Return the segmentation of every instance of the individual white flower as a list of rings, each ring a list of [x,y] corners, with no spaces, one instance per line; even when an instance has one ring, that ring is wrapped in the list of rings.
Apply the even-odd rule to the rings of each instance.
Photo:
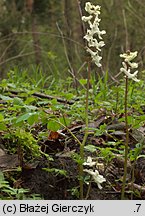
[[[128,51],[127,53],[120,54],[120,57],[125,59],[125,61],[132,61],[136,56],[137,58],[137,54],[138,52],[137,51],[133,52]]]
[[[133,62],[133,63],[129,61],[127,62],[132,69],[138,68],[138,64]]]
[[[87,161],[82,164],[85,165],[92,167],[95,165],[96,165],[97,162],[93,162],[92,159],[92,157],[88,156]]]
[[[88,43],[86,48],[87,52],[89,52],[94,63],[99,67],[101,67],[101,65],[100,61],[102,58],[103,57],[99,56],[99,51],[100,53],[101,49],[105,44],[103,40],[102,39],[102,35],[106,34],[106,31],[104,30],[100,30],[99,28],[99,24],[101,20],[98,16],[99,16],[101,7],[99,5],[95,6],[89,2],[87,2],[85,6],[85,10],[91,15],[87,16],[83,16],[82,19],[84,22],[88,22],[89,28],[87,31],[86,35],[84,37]],[[89,48],[93,48],[93,50],[91,49]],[[101,41],[97,40],[100,39]]]
[[[88,42],[92,40],[93,39],[93,35],[94,33],[90,30],[88,28],[87,33],[84,37],[87,41]]]
[[[101,52],[101,48],[105,45],[104,41],[100,41],[99,43],[96,39],[94,39],[89,43],[91,48],[91,46],[94,47],[95,46],[99,52],[100,50]]]
[[[82,16],[82,20],[85,22],[88,22],[94,17],[91,15],[87,17],[86,16]]]
[[[137,56],[137,51],[133,52],[128,51],[127,53],[121,54],[120,55],[121,58],[124,58],[124,61],[122,63],[123,67],[121,67],[120,71],[124,73],[128,78],[134,80],[135,82],[139,82],[140,80],[136,77],[138,73],[138,71],[136,71],[133,73],[131,73],[131,69],[135,69],[138,68],[138,64],[134,62],[130,62]]]
[[[84,172],[86,172],[91,175],[95,183],[97,183],[98,188],[101,189],[102,189],[102,188],[101,184],[107,180],[103,177],[103,176],[99,174],[98,170],[92,171],[94,170],[84,169]]]
[[[104,30],[101,31],[99,31],[97,32],[99,39],[102,39],[102,36],[100,36],[106,34],[106,31]]]
[[[92,13],[92,4],[90,2],[86,2],[85,6],[85,10],[90,14]]]
[[[91,50],[91,49],[87,47],[87,52],[89,52],[91,54],[92,60],[98,67],[102,67],[101,66],[100,60],[102,59],[102,57],[98,55],[98,51],[95,52]]]
[[[100,19],[96,16],[92,25],[90,25],[91,31],[94,33],[92,34],[97,34],[99,39],[102,39],[102,36],[100,36],[106,34],[106,31],[104,30],[100,30],[99,28],[99,24],[101,20],[102,19]]]
[[[100,14],[100,9],[101,7],[99,5],[95,6],[89,2],[86,2],[85,9],[89,14]]]
[[[132,62],[122,62],[123,67],[127,70],[127,64],[125,63],[129,63],[128,64],[130,67],[131,68],[133,69],[138,68],[138,63],[133,62],[132,64]]]
[[[121,68],[120,71],[124,73],[128,78],[134,80],[134,81],[139,82],[140,80],[136,78],[138,71],[136,71],[132,74],[130,73],[130,69],[126,70],[125,68]]]

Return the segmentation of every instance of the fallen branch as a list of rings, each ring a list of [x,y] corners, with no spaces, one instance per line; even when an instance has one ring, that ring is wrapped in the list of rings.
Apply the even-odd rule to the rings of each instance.
[[[69,101],[65,99],[59,98],[55,96],[53,96],[47,95],[43,93],[38,93],[36,92],[31,95],[36,96],[42,98],[52,99],[56,99],[58,102],[67,104],[71,105],[75,102],[73,101]]]
[[[50,100],[55,99],[59,102],[62,103],[71,105],[74,104],[74,101],[70,100],[72,101],[69,101],[65,99],[54,96],[44,94],[44,93],[35,92],[33,93],[32,94],[32,95],[40,98],[45,98]],[[7,92],[9,92],[13,94],[18,95],[20,93],[24,93],[24,91],[11,90],[7,90]]]

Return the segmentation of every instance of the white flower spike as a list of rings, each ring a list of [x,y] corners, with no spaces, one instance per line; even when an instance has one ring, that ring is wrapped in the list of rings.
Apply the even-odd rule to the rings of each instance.
[[[92,61],[99,67],[101,67],[102,66],[100,62],[100,61],[102,58],[103,57],[99,56],[99,52],[101,52],[101,48],[105,45],[104,41],[102,39],[102,35],[106,34],[106,31],[104,30],[100,30],[99,28],[99,24],[101,20],[97,17],[100,15],[100,11],[101,7],[99,5],[95,6],[89,2],[86,2],[85,9],[89,14],[89,16],[83,16],[82,19],[84,22],[88,22],[89,26],[89,29],[87,29],[87,32],[85,36],[84,37],[88,43],[86,48],[87,52],[91,55]],[[98,40],[100,39],[101,41]],[[92,49],[93,47],[93,51]]]
[[[137,56],[137,51],[133,52],[127,51],[127,53],[121,54],[120,55],[121,58],[124,58],[124,61],[122,63],[123,67],[120,68],[120,71],[124,73],[128,78],[134,80],[135,82],[139,82],[141,80],[137,79],[137,77],[138,71],[136,71],[133,73],[131,73],[131,69],[135,69],[138,68],[138,64],[134,62],[130,62]]]

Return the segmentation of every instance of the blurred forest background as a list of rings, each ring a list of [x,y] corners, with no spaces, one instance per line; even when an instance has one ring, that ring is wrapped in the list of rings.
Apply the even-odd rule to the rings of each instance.
[[[26,70],[29,75],[33,75],[33,72],[41,70],[46,76],[53,76],[58,79],[68,77],[81,78],[86,76],[86,68],[85,63],[86,59],[85,44],[83,37],[85,33],[85,27],[81,20],[81,16],[86,14],[84,10],[84,7],[86,0],[8,0],[0,0],[0,79],[4,78],[10,70],[17,68],[20,75]],[[121,62],[119,54],[129,49],[133,51],[137,50],[139,54],[137,60],[142,71],[145,67],[145,0],[90,0],[94,4],[99,4],[101,7],[101,18],[100,29],[104,29],[108,33],[104,36],[105,46],[103,52],[102,69],[93,68],[101,73],[109,71],[110,78],[118,74]]]

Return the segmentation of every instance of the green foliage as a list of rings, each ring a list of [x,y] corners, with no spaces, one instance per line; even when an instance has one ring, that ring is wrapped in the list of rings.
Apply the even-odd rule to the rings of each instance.
[[[74,187],[69,190],[67,191],[70,191],[72,195],[78,199],[79,199],[80,195],[79,191],[77,187]]]
[[[18,145],[22,147],[25,161],[41,157],[46,157],[49,161],[54,159],[44,152],[41,151],[39,143],[47,140],[50,131],[57,131],[61,129],[67,128],[69,133],[72,124],[84,124],[86,117],[86,110],[85,106],[86,94],[86,79],[80,79],[81,86],[79,86],[77,96],[76,91],[73,87],[73,80],[71,79],[65,81],[61,80],[58,82],[50,76],[45,81],[45,76],[36,73],[32,79],[25,74],[27,74],[24,70],[23,77],[19,75],[18,71],[14,71],[13,75],[8,78],[1,81],[0,86],[0,96],[2,103],[0,107],[0,131],[2,135],[2,141],[4,142],[8,152],[12,154],[17,152]],[[109,136],[110,131],[107,130],[107,120],[110,124],[116,119],[120,122],[124,122],[124,102],[122,99],[125,88],[124,83],[120,80],[120,85],[116,86],[108,83],[108,75],[107,72],[104,78],[99,77],[98,83],[93,76],[91,77],[88,104],[89,102],[88,117],[89,121],[98,121],[98,118],[105,115],[104,119],[97,128],[93,127],[88,128],[92,137],[92,135],[98,140],[103,136]],[[144,103],[145,93],[141,90],[145,88],[144,81],[139,84],[130,82],[128,94],[129,101],[128,112],[128,122],[131,129],[137,129],[144,125],[145,120],[144,109]],[[85,154],[95,154],[97,158],[101,158],[104,162],[106,166],[110,163],[115,156],[114,152],[123,156],[124,147],[122,141],[116,138],[112,141],[108,141],[99,147],[87,141],[84,147]],[[5,191],[2,192],[2,198],[6,198],[10,199],[14,198],[18,199],[26,197],[27,191],[19,190],[11,187],[9,189],[5,187]],[[131,161],[137,161],[138,158],[143,157],[140,145],[136,145],[134,149],[129,152],[129,157]],[[68,177],[68,174],[65,170],[53,168],[45,168],[45,171],[52,172],[54,176],[61,175]],[[84,162],[78,152],[72,153],[72,159],[76,162],[78,166],[82,166]],[[42,92],[47,95],[54,96],[52,99],[40,98],[33,95],[34,92]],[[77,198],[81,195],[77,187],[70,189],[72,194]],[[62,98],[68,101],[72,100],[73,101],[72,105],[58,102],[57,98]],[[89,183],[91,179],[86,179],[83,177],[77,176],[80,181]],[[73,138],[77,142],[77,136],[72,131]],[[30,194],[30,198],[34,199],[36,197]],[[92,114],[94,109],[97,109],[96,113]],[[84,129],[80,132],[84,133]],[[111,135],[109,138],[113,138]],[[44,87],[48,85],[45,89]]]
[[[139,158],[143,157],[145,156],[141,154],[143,148],[143,144],[141,143],[137,143],[134,149],[130,150],[129,154],[128,158],[129,157],[131,162],[135,161]]]
[[[18,189],[14,188],[11,187],[8,181],[6,181],[4,176],[2,172],[0,172],[0,200],[8,200],[13,199],[20,200],[33,199],[33,200],[37,199],[41,199],[41,197],[37,194],[32,194],[29,196],[28,197],[29,190],[27,189],[22,188]]]
[[[85,162],[84,161],[81,157],[80,154],[74,153],[72,156],[73,160],[79,165],[81,165]]]
[[[99,136],[103,135],[106,131],[106,124],[102,124],[104,125],[101,125],[99,129],[95,129],[95,134],[93,135],[98,136]]]
[[[21,128],[16,128],[18,129],[8,131],[10,132],[5,133],[4,138],[4,139],[12,141],[10,146],[6,146],[8,147],[10,152],[16,152],[19,145],[20,145],[25,152],[26,156],[29,155],[31,155],[33,157],[40,157],[41,153],[40,148],[38,144],[36,139],[34,137],[31,132],[27,132],[26,130]]]
[[[40,148],[36,140],[30,132],[26,132],[26,131],[22,129],[18,129],[12,134],[10,135],[14,137],[13,138],[17,140],[18,145],[25,147],[23,148],[31,152],[32,156],[37,157],[41,156],[40,155]]]
[[[93,145],[87,145],[83,148],[86,150],[92,153],[95,152],[96,152],[96,147]]]
[[[113,158],[115,157],[112,151],[113,151],[113,149],[108,147],[104,148],[98,148],[100,151],[100,155],[99,153],[100,157],[102,157],[107,164],[112,161]]]
[[[7,128],[4,120],[4,116],[0,113],[0,132],[1,130],[6,131]]]
[[[51,130],[52,131],[56,131],[60,129],[60,124],[57,122],[53,120],[48,120],[47,129]]]
[[[56,176],[59,175],[67,176],[67,171],[65,170],[53,168],[41,168],[47,172],[52,173],[54,173]]]

